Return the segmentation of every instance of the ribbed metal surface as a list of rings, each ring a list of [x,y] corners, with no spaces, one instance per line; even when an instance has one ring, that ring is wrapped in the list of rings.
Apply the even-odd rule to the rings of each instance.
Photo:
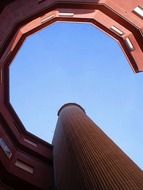
[[[143,175],[141,170],[132,161],[119,147],[115,145],[111,139],[109,139],[101,129],[93,123],[79,107],[75,105],[64,106],[60,112],[58,121],[53,141],[54,149],[54,162],[55,176],[56,186],[58,190],[119,190],[143,190]]]

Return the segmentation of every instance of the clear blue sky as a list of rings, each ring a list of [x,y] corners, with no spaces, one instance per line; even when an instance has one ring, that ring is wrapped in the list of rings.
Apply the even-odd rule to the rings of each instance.
[[[64,104],[70,102],[75,102],[81,105],[92,120],[96,122],[106,134],[138,164],[143,169],[143,121],[142,117],[143,113],[143,73],[134,74],[125,57],[118,43],[101,31],[92,25],[88,24],[62,23],[56,23],[33,35],[26,40],[10,67],[10,101],[24,125],[26,129],[38,136],[46,141],[51,142],[56,124],[57,118],[57,110]]]

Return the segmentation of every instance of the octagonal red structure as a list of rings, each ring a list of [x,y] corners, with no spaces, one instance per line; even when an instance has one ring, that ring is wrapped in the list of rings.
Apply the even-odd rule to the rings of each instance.
[[[142,22],[143,16],[143,4],[142,0],[137,0],[133,1],[129,0],[124,1],[122,0],[86,0],[82,1],[76,0],[69,1],[69,0],[64,1],[48,0],[32,0],[28,1],[20,0],[9,0],[0,2],[0,80],[0,143],[1,147],[0,152],[0,164],[1,168],[0,173],[1,178],[4,183],[17,189],[23,189],[27,188],[34,189],[50,189],[54,188],[53,153],[53,146],[45,142],[26,131],[21,122],[17,117],[9,102],[9,65],[19,49],[26,37],[56,21],[83,22],[89,22],[95,25],[119,42],[132,68],[135,72],[139,72],[143,71],[143,65],[142,61],[143,55],[143,26]],[[3,183],[3,189],[7,188]]]

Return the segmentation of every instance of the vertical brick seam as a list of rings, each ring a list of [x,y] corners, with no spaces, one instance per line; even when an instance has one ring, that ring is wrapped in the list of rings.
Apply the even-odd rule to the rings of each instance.
[[[143,176],[142,172],[139,167],[135,165],[129,157],[109,138],[107,136],[97,125],[92,122],[88,116],[78,107],[74,105],[71,105],[64,108],[59,115],[59,117],[53,141],[54,149],[54,162],[56,183],[59,190],[80,190],[78,189],[87,190],[139,190],[143,190]]]

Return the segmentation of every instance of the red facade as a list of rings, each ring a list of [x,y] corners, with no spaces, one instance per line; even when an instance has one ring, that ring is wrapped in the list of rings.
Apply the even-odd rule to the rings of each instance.
[[[27,1],[23,0],[6,0],[4,1],[0,1],[0,189],[7,189],[11,188],[21,190],[26,188],[43,190],[46,189],[55,189],[55,173],[53,165],[53,146],[45,142],[27,131],[21,122],[11,105],[9,99],[9,66],[26,37],[56,21],[88,22],[95,25],[119,42],[132,68],[135,72],[139,72],[143,71],[143,26],[142,22],[143,16],[143,1],[141,0],[94,0],[82,0],[84,1],[74,0],[70,1],[68,0],[64,1],[60,0],[59,1],[53,0],[31,0]]]

